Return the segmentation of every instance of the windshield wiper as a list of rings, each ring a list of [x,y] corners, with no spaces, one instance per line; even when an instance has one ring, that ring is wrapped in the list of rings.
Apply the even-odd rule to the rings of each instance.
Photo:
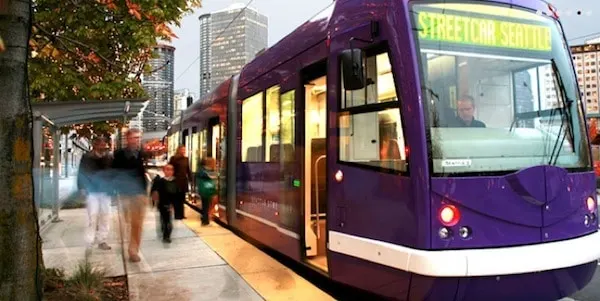
[[[566,93],[560,72],[558,68],[554,59],[551,59],[552,72],[555,82],[558,86],[557,93],[562,105],[562,109],[558,108],[556,110],[562,111],[561,118],[561,123],[556,141],[555,142],[550,156],[549,165],[556,165],[562,146],[567,135],[571,134],[570,135],[571,138],[569,142],[574,146],[574,142],[572,133],[572,127],[571,108],[573,101],[567,97]],[[565,134],[561,136],[562,132],[564,126],[565,128]]]
[[[441,104],[440,103],[439,95],[433,91],[430,87],[422,85],[422,89],[426,90],[431,96],[432,100],[436,100],[434,103],[433,110],[430,109],[433,115],[433,124],[434,128],[439,126],[439,122],[440,116],[439,117],[437,106]],[[428,106],[431,106],[431,103],[428,103]],[[429,97],[428,100],[426,101],[429,101]]]

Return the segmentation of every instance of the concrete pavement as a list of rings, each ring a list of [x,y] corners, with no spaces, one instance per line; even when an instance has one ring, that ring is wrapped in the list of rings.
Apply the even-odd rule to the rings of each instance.
[[[129,240],[127,231],[119,231],[126,228],[126,222],[117,215],[117,206],[112,206],[111,232],[107,241],[113,250],[106,251],[95,248],[90,257],[91,262],[97,266],[106,270],[109,277],[127,275],[129,288],[130,300],[149,300],[153,301],[172,300],[331,300],[334,299],[300,276],[229,231],[214,223],[207,227],[201,227],[198,213],[186,207],[187,220],[175,221],[171,244],[165,244],[160,240],[158,213],[149,207],[144,224],[143,239],[140,253],[141,261],[137,263],[129,262],[125,251]],[[64,268],[67,275],[73,274],[78,262],[85,258],[85,246],[83,235],[87,221],[86,209],[70,209],[61,211],[62,222],[52,224],[42,233],[44,262],[47,268]]]

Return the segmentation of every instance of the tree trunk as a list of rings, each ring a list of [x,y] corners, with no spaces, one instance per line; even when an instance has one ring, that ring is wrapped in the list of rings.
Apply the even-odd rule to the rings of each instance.
[[[36,206],[33,200],[31,112],[27,86],[27,69],[28,43],[30,34],[31,0],[0,0],[0,36],[4,41],[6,48],[0,55],[0,300],[42,300],[42,268],[41,245],[39,237]]]

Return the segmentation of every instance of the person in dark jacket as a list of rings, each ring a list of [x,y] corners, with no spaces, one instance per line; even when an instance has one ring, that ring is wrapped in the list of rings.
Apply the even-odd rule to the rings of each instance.
[[[111,202],[110,175],[109,173],[112,159],[108,152],[108,144],[104,138],[98,137],[93,140],[92,145],[92,151],[83,155],[80,162],[77,180],[77,185],[81,195],[86,197],[86,205],[88,216],[88,225],[85,232],[86,250],[86,254],[91,253],[91,246],[97,241],[99,249],[106,250],[112,249],[107,243],[107,239],[110,227],[110,212]]]
[[[177,149],[176,154],[171,158],[169,162],[174,168],[174,172],[175,180],[179,189],[178,196],[174,200],[173,206],[175,219],[181,220],[185,218],[184,213],[184,202],[186,193],[189,191],[189,182],[191,178],[191,172],[189,164],[189,160],[186,154],[186,148],[184,145],[180,145]]]
[[[452,127],[468,127],[485,128],[487,124],[474,118],[475,108],[475,103],[474,98],[469,95],[464,95],[457,101],[457,117]]]
[[[119,199],[130,227],[130,240],[128,250],[130,262],[139,262],[140,258],[138,254],[141,241],[142,227],[148,202],[146,172],[144,164],[145,155],[141,147],[141,138],[142,132],[138,129],[130,129],[126,134],[126,147],[115,152],[112,166],[114,175],[113,180],[113,184],[116,191],[119,195]]]
[[[177,197],[179,189],[174,176],[174,169],[172,165],[168,164],[163,169],[164,177],[157,176],[152,185],[151,191],[153,203],[156,203],[156,206],[160,214],[161,227],[163,236],[163,242],[167,243],[171,243],[171,239],[170,236],[172,231],[171,208],[174,199]]]

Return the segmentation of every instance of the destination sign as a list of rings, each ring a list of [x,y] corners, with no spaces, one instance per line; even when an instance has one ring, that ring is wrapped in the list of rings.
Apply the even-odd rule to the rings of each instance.
[[[550,27],[546,26],[528,24],[489,19],[475,18],[471,17],[429,12],[418,12],[418,19],[420,30],[419,37],[423,40],[452,42],[477,46],[500,47],[505,48],[535,51],[550,51],[552,46],[551,39],[551,32]]]

